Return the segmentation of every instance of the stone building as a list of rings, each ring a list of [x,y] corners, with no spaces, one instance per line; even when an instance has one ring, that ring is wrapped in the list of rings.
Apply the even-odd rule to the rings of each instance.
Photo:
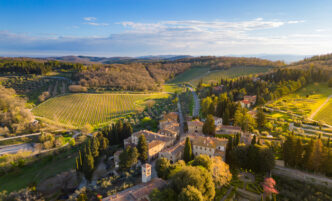
[[[142,183],[146,183],[150,181],[151,179],[151,165],[147,163],[143,164],[141,168],[142,174]]]
[[[196,156],[202,154],[203,154],[207,155],[211,157],[216,156],[221,156],[225,161],[225,156],[226,148],[228,141],[227,139],[222,138],[206,137],[197,136],[193,137],[190,137],[192,145],[193,154]]]
[[[188,121],[187,123],[188,125],[188,133],[202,133],[203,126],[203,122],[199,121],[201,120],[196,119],[192,121]]]

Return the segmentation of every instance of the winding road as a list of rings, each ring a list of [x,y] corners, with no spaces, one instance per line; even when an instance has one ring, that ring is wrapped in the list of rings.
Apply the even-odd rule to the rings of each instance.
[[[187,87],[189,88],[193,95],[194,101],[194,103],[192,115],[193,117],[197,117],[199,116],[200,106],[200,102],[197,94],[194,89],[190,86],[188,85]]]
[[[322,105],[321,105],[310,115],[311,116],[308,118],[312,120],[317,113],[327,104],[332,97],[332,95],[330,95],[325,101]]]

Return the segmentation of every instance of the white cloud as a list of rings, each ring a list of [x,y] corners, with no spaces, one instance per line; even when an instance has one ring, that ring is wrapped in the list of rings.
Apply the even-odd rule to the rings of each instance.
[[[102,23],[96,22],[97,18],[95,17],[85,17],[83,18],[86,22],[84,24],[95,26],[107,26],[110,24],[106,23]]]
[[[84,17],[83,19],[86,21],[96,21],[97,18],[93,17]]]
[[[302,33],[299,31],[294,31],[290,34],[278,34],[277,29],[285,25],[293,26],[304,21],[265,20],[261,18],[251,20],[230,22],[220,21],[199,21],[195,20],[177,21],[163,21],[152,23],[128,22],[119,22],[125,30],[121,32],[112,34],[108,37],[100,37],[96,36],[86,37],[32,37],[24,35],[13,34],[8,32],[0,32],[0,51],[15,51],[19,52],[26,51],[52,52],[56,51],[69,52],[72,54],[84,54],[108,56],[132,56],[152,54],[180,54],[203,55],[247,54],[258,54],[262,53],[273,54],[319,54],[331,51],[332,41],[332,34],[328,32],[320,33],[314,30],[310,33]],[[96,26],[107,26],[107,24],[94,21],[86,21],[89,25]],[[271,36],[271,32],[265,32],[269,30],[275,30]]]

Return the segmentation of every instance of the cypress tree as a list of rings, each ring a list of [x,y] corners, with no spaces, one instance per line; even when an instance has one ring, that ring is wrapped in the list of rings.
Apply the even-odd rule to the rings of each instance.
[[[183,158],[186,163],[192,160],[193,158],[193,156],[191,144],[189,137],[187,137],[186,140],[184,150],[184,154]]]
[[[91,152],[93,157],[95,158],[99,156],[99,142],[97,138],[95,137],[93,137],[92,142],[91,144],[90,142],[91,148],[90,146]]]
[[[300,167],[302,164],[302,162],[303,158],[302,160],[303,149],[302,142],[300,138],[298,138],[296,143],[295,154],[295,163],[296,167]]]
[[[142,162],[146,162],[148,159],[148,145],[145,137],[142,133],[142,135],[140,135],[138,140],[137,149],[139,154],[139,158],[141,161]]]
[[[223,115],[223,124],[228,125],[229,125],[230,121],[230,114],[228,106],[226,109],[225,107],[225,111]]]
[[[256,143],[256,135],[254,135],[253,140],[252,138],[251,145],[257,144]]]
[[[264,113],[262,109],[260,107],[257,111],[256,120],[258,129],[261,130],[265,128],[266,120],[265,114]]]

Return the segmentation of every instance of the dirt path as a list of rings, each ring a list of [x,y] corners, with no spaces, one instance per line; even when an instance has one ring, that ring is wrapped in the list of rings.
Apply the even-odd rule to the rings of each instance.
[[[325,101],[322,105],[321,105],[310,115],[309,119],[313,119],[316,114],[327,104],[332,97],[332,95],[330,95]]]

